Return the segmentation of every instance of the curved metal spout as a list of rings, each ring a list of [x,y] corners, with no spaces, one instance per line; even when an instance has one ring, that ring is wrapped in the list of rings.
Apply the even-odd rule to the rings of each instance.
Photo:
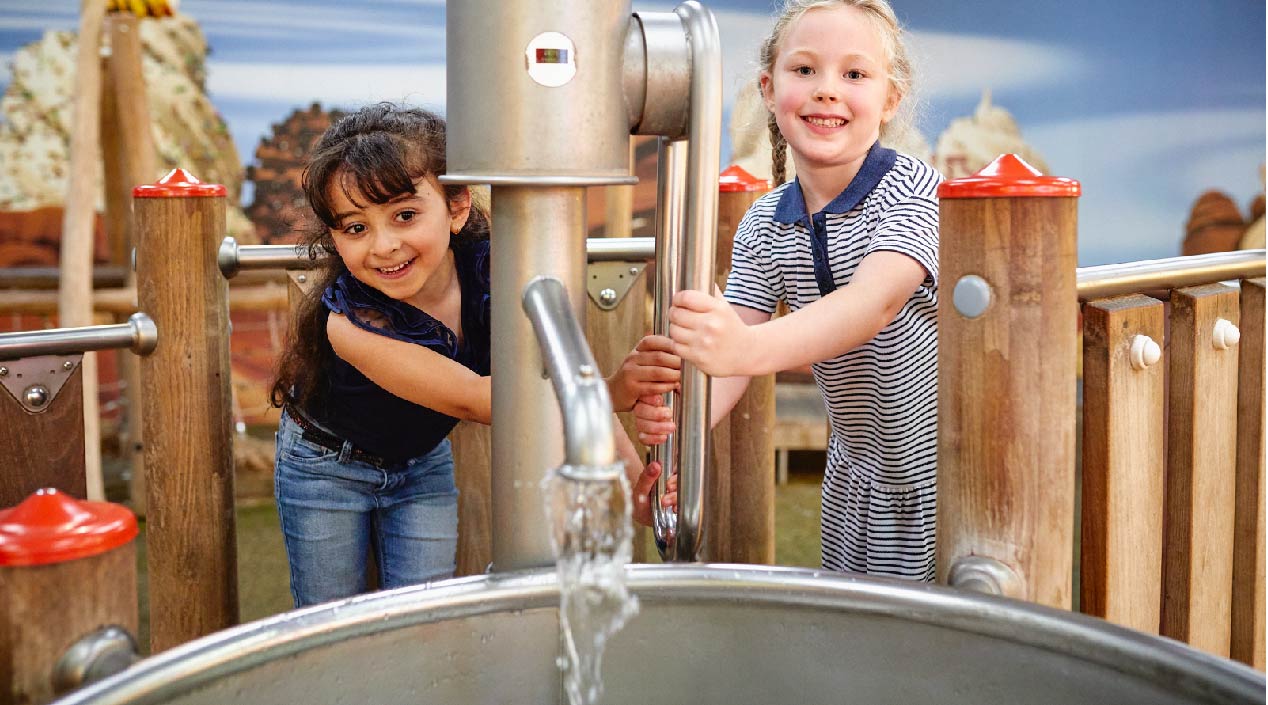
[[[606,481],[615,479],[622,470],[616,461],[612,405],[605,381],[601,375],[580,327],[573,315],[566,290],[560,280],[552,277],[538,277],[528,282],[523,295],[523,306],[538,339],[547,373],[552,382],[562,414],[565,446],[564,464],[559,473],[572,479]]]

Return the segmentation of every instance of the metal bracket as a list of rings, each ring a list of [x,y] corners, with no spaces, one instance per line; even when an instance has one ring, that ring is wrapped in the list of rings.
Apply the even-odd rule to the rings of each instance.
[[[62,355],[36,356],[0,363],[0,384],[28,413],[42,413],[49,408],[66,382],[82,360],[82,354],[77,355]]]
[[[591,262],[587,267],[587,289],[590,297],[601,310],[609,311],[617,308],[646,266],[646,262],[611,262]]]

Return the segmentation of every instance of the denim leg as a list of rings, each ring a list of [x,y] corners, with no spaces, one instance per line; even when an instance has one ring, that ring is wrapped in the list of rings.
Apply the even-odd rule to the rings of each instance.
[[[380,508],[376,517],[377,555],[382,589],[388,589],[448,578],[454,574],[457,536],[457,491],[454,483],[452,454],[449,441],[445,440],[428,454],[412,460],[405,468],[388,473],[388,483],[379,496]]]
[[[382,473],[374,474],[340,461],[339,454],[303,439],[301,431],[285,413],[279,425],[275,477],[275,495],[290,571],[292,594],[296,608],[351,596],[366,591],[365,573],[375,501],[373,495],[381,483]]]

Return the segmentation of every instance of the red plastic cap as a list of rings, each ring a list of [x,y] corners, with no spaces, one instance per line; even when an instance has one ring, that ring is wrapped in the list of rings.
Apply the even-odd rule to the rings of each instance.
[[[939,198],[1042,197],[1077,197],[1081,195],[1081,186],[1077,180],[1063,177],[1045,176],[1015,154],[1003,154],[974,175],[944,182],[939,186]]]
[[[100,554],[124,545],[137,536],[138,528],[135,516],[124,506],[103,502],[79,501],[53,489],[47,488],[39,490],[15,507],[0,511],[0,566],[24,566],[54,564]]]
[[[183,169],[176,168],[153,184],[137,185],[132,192],[133,198],[177,198],[200,197],[224,197],[228,195],[225,186],[218,184],[205,184]]]
[[[737,165],[732,165],[723,171],[719,178],[719,192],[746,192],[767,191],[771,188],[769,180],[759,179]]]

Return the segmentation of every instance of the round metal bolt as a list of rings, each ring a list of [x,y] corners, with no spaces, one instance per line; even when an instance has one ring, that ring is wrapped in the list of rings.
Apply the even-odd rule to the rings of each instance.
[[[303,274],[301,274],[297,276],[297,281],[300,283],[305,283],[307,280],[307,276]]]
[[[1151,337],[1137,334],[1131,339],[1130,358],[1133,369],[1142,370],[1158,362],[1161,357],[1161,348]]]
[[[982,278],[976,275],[965,275],[958,280],[953,291],[953,303],[957,311],[967,318],[975,318],[983,314],[991,304],[991,292],[990,285]]]
[[[1219,350],[1224,350],[1236,346],[1240,340],[1240,331],[1237,326],[1230,321],[1222,318],[1218,318],[1214,325],[1212,342],[1215,348]]]
[[[9,371],[7,367],[0,366],[0,377],[6,377],[9,373]]]
[[[1015,598],[1022,598],[1024,593],[1021,579],[1012,568],[995,559],[983,556],[965,556],[954,561],[948,576],[948,584],[953,587],[989,594]]]
[[[584,365],[579,366],[578,371],[579,376],[587,379],[593,377],[595,374],[595,370],[592,366],[587,364],[582,364]]]
[[[33,408],[42,408],[49,402],[49,390],[43,385],[37,384],[29,387],[24,391],[24,399],[26,404]]]
[[[635,276],[639,274],[639,269],[636,267],[631,267],[629,270],[629,274],[633,276]]]
[[[71,361],[64,361],[62,366],[65,371],[69,371],[73,369],[74,365]]]
[[[617,300],[617,294],[615,290],[610,288],[606,288],[601,290],[599,295],[601,303],[606,306],[612,306],[616,304]]]

